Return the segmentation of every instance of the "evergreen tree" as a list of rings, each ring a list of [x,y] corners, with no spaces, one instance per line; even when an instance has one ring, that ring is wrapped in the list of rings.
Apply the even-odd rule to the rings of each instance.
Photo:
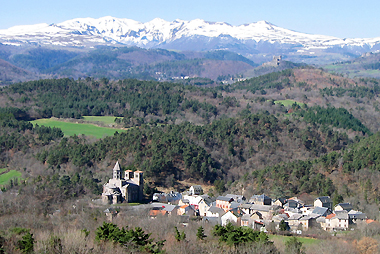
[[[32,253],[34,248],[34,241],[33,234],[32,234],[29,232],[22,237],[22,238],[23,239],[18,241],[18,248],[24,253]]]
[[[200,226],[197,231],[197,235],[196,233],[197,239],[202,240],[204,240],[205,237],[208,237],[204,234],[204,230],[202,226]]]

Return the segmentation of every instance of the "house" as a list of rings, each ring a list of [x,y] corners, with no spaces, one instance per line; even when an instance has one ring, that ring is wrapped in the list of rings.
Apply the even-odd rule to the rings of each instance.
[[[288,221],[288,226],[289,226],[291,230],[299,230],[301,226],[302,228],[302,224],[299,220],[305,215],[299,214],[294,214],[288,218],[287,223]]]
[[[167,202],[171,203],[175,203],[181,199],[182,199],[182,194],[178,192],[170,191],[167,195]]]
[[[332,202],[329,196],[321,196],[323,197],[319,197],[314,200],[314,206],[317,207],[325,207],[331,210],[332,210]]]
[[[208,223],[212,225],[220,225],[221,223],[221,218],[219,217],[211,217],[205,216],[202,218],[202,222],[204,223]]]
[[[173,203],[178,201],[182,198],[182,194],[178,192],[175,192],[171,191],[168,193],[154,193],[153,196],[152,200],[156,202],[161,202],[168,203],[166,202]]]
[[[182,215],[195,216],[195,211],[193,207],[187,204],[184,205],[178,208],[177,213],[177,215]]]
[[[286,203],[282,206],[285,208],[298,208],[302,206],[302,204],[297,200],[292,199],[288,199]]]
[[[251,218],[249,214],[244,214],[241,218],[241,226],[244,226],[249,227],[252,223],[252,222]]]
[[[181,206],[186,205],[184,204],[190,205],[190,201],[187,199],[181,198],[183,199],[179,200],[178,205]]]
[[[336,205],[335,204],[334,211],[341,211],[346,210],[344,211],[350,212],[353,208],[353,206],[349,203],[340,203]]]
[[[198,204],[198,208],[200,216],[206,216],[207,211],[211,208],[213,204],[216,204],[215,199],[211,198],[207,196],[208,197],[204,197]]]
[[[154,207],[153,209],[149,211],[149,217],[152,219],[154,219],[158,217],[159,216],[164,216],[168,214],[167,211],[166,211],[159,207]]]
[[[250,215],[251,220],[256,221],[262,221],[263,219],[263,217],[261,213],[259,212],[255,212],[251,214]]]
[[[194,185],[190,187],[189,191],[190,195],[202,195],[203,193],[203,189],[201,185]]]
[[[197,211],[199,203],[202,199],[203,201],[203,197],[199,195],[183,195],[183,200],[188,200],[188,204],[194,206],[194,207]]]
[[[282,209],[284,211],[282,212],[286,214],[290,217],[294,215],[295,214],[302,214],[301,210],[297,208],[286,208]]]
[[[228,222],[230,222],[236,225],[241,225],[241,218],[243,214],[241,212],[237,211],[229,211],[222,216],[221,217],[221,222],[222,226],[224,226],[228,224]]]
[[[347,211],[338,211],[334,214],[328,215],[326,218],[326,230],[347,230],[349,226],[349,216]]]
[[[206,213],[206,216],[209,217],[220,217],[226,213],[227,212],[223,211],[225,210],[219,207],[213,206],[211,207],[210,207]]]
[[[154,193],[152,199],[152,201],[157,202],[161,202],[165,203],[168,202],[166,193]]]
[[[289,217],[288,216],[287,214],[280,214],[276,215],[272,217],[272,221],[276,222],[280,223],[279,222],[283,221],[287,221]]]
[[[217,196],[216,203],[216,207],[222,208],[226,213],[229,209],[230,211],[231,203],[233,200],[233,198],[223,197],[225,196],[219,196],[218,198]]]
[[[263,219],[271,219],[273,212],[272,207],[269,205],[262,205],[252,204],[249,210],[250,210],[250,213],[248,214],[252,214],[258,212],[261,214]]]
[[[302,226],[303,230],[307,230],[311,227],[314,227],[318,225],[318,223],[316,221],[317,218],[321,217],[320,215],[316,214],[309,214],[311,215],[304,216],[299,219],[300,224],[302,224]]]
[[[305,205],[299,208],[299,209],[303,215],[308,215],[312,213],[312,211],[316,208],[312,205]]]
[[[361,221],[366,221],[367,217],[365,213],[359,212],[361,211],[350,210],[348,213],[349,219],[349,223],[351,224],[353,224],[351,223],[356,224]]]
[[[164,206],[162,210],[166,211],[166,212],[169,216],[173,215],[177,215],[178,206],[169,204],[168,204],[164,205]]]
[[[272,205],[274,205],[282,207],[286,204],[287,200],[284,198],[279,198],[273,202]]]
[[[230,198],[231,198],[235,201],[239,203],[241,203],[245,201],[246,200],[244,196],[242,195],[230,194],[226,194],[225,197]]]
[[[312,214],[316,214],[320,216],[326,217],[327,215],[331,214],[331,213],[328,208],[324,207],[315,207],[311,213]]]
[[[260,195],[254,195],[250,198],[249,202],[254,204],[263,205],[270,205],[268,206],[272,205],[272,199],[264,194]]]
[[[103,185],[102,202],[108,204],[115,204],[123,202],[138,202],[143,200],[143,171],[136,171],[126,170],[124,173],[124,178],[121,177],[121,172],[120,166],[117,161],[113,169],[113,178],[109,180],[109,182]]]

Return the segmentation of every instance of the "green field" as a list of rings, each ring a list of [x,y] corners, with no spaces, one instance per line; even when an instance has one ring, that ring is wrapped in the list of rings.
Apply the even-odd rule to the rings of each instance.
[[[101,122],[107,124],[111,124],[115,123],[115,118],[120,118],[122,117],[106,116],[83,116],[83,120],[91,122]]]
[[[17,178],[21,178],[21,173],[15,170],[10,170],[8,173],[0,174],[0,185],[4,185],[7,184],[10,179]],[[0,169],[2,170],[4,169]],[[5,171],[1,171],[3,172]]]
[[[93,136],[97,138],[102,138],[106,136],[113,136],[116,131],[120,132],[125,130],[103,127],[99,127],[92,124],[86,123],[78,123],[66,122],[53,119],[40,119],[32,121],[31,122],[31,123],[51,127],[55,127],[59,128],[64,132],[65,136],[80,135]]]
[[[273,102],[276,104],[281,104],[286,107],[293,105],[294,103],[298,103],[297,104],[302,107],[306,104],[303,103],[288,99],[286,100],[278,100]]]
[[[6,168],[2,168],[4,169],[0,169],[0,174],[1,174],[7,170]]]

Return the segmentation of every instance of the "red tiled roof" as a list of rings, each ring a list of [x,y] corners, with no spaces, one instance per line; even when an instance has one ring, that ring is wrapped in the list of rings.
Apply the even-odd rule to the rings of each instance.
[[[149,213],[150,216],[156,216],[160,214],[161,215],[165,215],[167,212],[164,210],[151,210]]]
[[[336,214],[331,214],[327,216],[326,215],[326,219],[330,219],[336,216],[334,215]]]

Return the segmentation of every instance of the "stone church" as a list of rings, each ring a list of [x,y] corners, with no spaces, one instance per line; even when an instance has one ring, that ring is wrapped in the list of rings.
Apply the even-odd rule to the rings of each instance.
[[[122,172],[120,166],[117,161],[113,169],[113,177],[109,181],[109,182],[103,185],[103,189],[102,198],[103,202],[107,204],[115,204],[123,202],[138,202],[143,200],[143,171],[136,171],[126,170],[124,173],[124,178],[121,177]]]

